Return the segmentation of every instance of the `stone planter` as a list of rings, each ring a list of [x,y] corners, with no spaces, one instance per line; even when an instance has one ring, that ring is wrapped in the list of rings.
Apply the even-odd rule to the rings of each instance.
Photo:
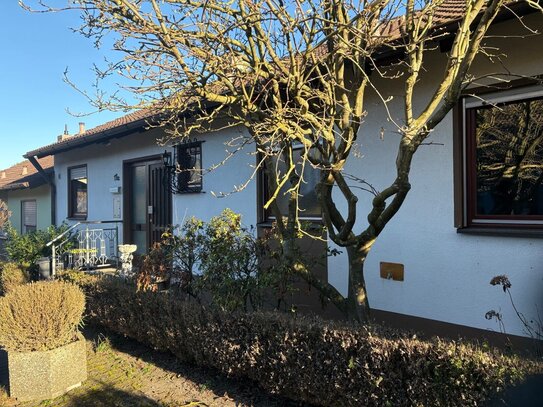
[[[43,279],[50,279],[51,277],[51,259],[48,257],[42,257],[37,260],[37,264],[39,269],[40,278]]]
[[[53,399],[80,385],[87,377],[86,348],[86,342],[81,335],[78,340],[62,347],[47,351],[24,352],[0,351],[0,383],[6,387],[11,397],[15,398],[20,402],[36,400]]]

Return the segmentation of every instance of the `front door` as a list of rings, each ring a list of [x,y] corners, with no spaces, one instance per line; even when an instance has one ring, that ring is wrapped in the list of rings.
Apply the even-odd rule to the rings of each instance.
[[[126,207],[125,242],[138,245],[137,253],[145,255],[155,242],[159,242],[163,233],[171,226],[172,218],[172,196],[167,184],[162,161],[158,160],[151,160],[130,162],[125,164],[125,190],[127,194],[125,201]]]

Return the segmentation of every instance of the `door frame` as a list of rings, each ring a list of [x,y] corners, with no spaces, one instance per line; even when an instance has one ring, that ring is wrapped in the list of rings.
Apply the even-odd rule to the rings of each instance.
[[[123,192],[123,243],[126,243],[131,238],[132,206],[131,193],[132,195],[132,179],[130,170],[133,164],[141,163],[162,162],[163,158],[162,154],[156,154],[152,155],[123,160],[123,166],[122,170],[123,176],[122,184]],[[146,201],[148,204],[150,191],[149,188],[149,177],[146,176]],[[150,234],[149,227],[147,227],[147,244],[149,244],[150,238]],[[147,223],[149,223],[148,218],[147,219]],[[148,251],[149,247],[145,249]]]

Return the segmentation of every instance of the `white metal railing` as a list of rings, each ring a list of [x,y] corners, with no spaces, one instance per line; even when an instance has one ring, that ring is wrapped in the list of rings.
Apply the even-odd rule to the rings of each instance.
[[[119,257],[118,248],[119,221],[80,221],[75,224],[46,244],[47,247],[51,246],[52,256],[52,277],[63,268],[71,268],[91,270],[101,267],[113,266],[118,269],[119,263]],[[115,225],[111,227],[98,227],[104,225]]]

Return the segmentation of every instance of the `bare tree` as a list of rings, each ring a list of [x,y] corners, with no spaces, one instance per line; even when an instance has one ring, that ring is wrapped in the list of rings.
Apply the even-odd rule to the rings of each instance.
[[[161,117],[159,125],[168,129],[170,139],[177,140],[221,128],[242,126],[248,130],[237,140],[239,145],[254,145],[259,157],[258,166],[266,172],[271,194],[264,206],[275,214],[287,256],[292,253],[297,237],[306,232],[300,219],[300,189],[305,185],[304,168],[310,166],[320,169],[321,178],[317,190],[322,210],[322,216],[329,238],[347,251],[349,259],[349,287],[346,299],[332,285],[318,279],[292,257],[293,268],[351,318],[366,322],[370,316],[363,269],[366,258],[377,238],[402,205],[410,189],[409,175],[413,156],[458,100],[475,57],[482,50],[482,40],[499,12],[507,4],[506,0],[466,0],[451,30],[439,30],[445,21],[439,12],[450,0],[299,1],[267,0],[72,0],[70,8],[80,9],[84,23],[79,31],[99,43],[107,36],[115,36],[114,48],[122,53],[122,59],[97,72],[99,78],[118,73],[130,81],[126,89],[139,97],[140,105],[127,104],[117,93],[107,100],[101,93],[93,101],[98,108],[152,107]],[[374,195],[370,208],[361,208],[344,168],[353,155],[353,147],[366,119],[365,97],[370,91],[380,94],[375,81],[396,76],[404,83],[403,122],[395,123],[399,138],[394,180],[380,192],[369,185],[366,189]],[[427,56],[444,35],[452,35],[452,46],[444,70],[434,73],[442,78],[421,109],[414,109],[417,86]],[[281,193],[288,196],[288,211],[282,214],[276,199]],[[347,203],[348,211],[341,213],[334,190]],[[360,229],[356,227],[361,212],[367,215],[368,224]],[[387,62],[383,56],[403,54],[402,58]],[[299,157],[294,150],[303,147]]]

